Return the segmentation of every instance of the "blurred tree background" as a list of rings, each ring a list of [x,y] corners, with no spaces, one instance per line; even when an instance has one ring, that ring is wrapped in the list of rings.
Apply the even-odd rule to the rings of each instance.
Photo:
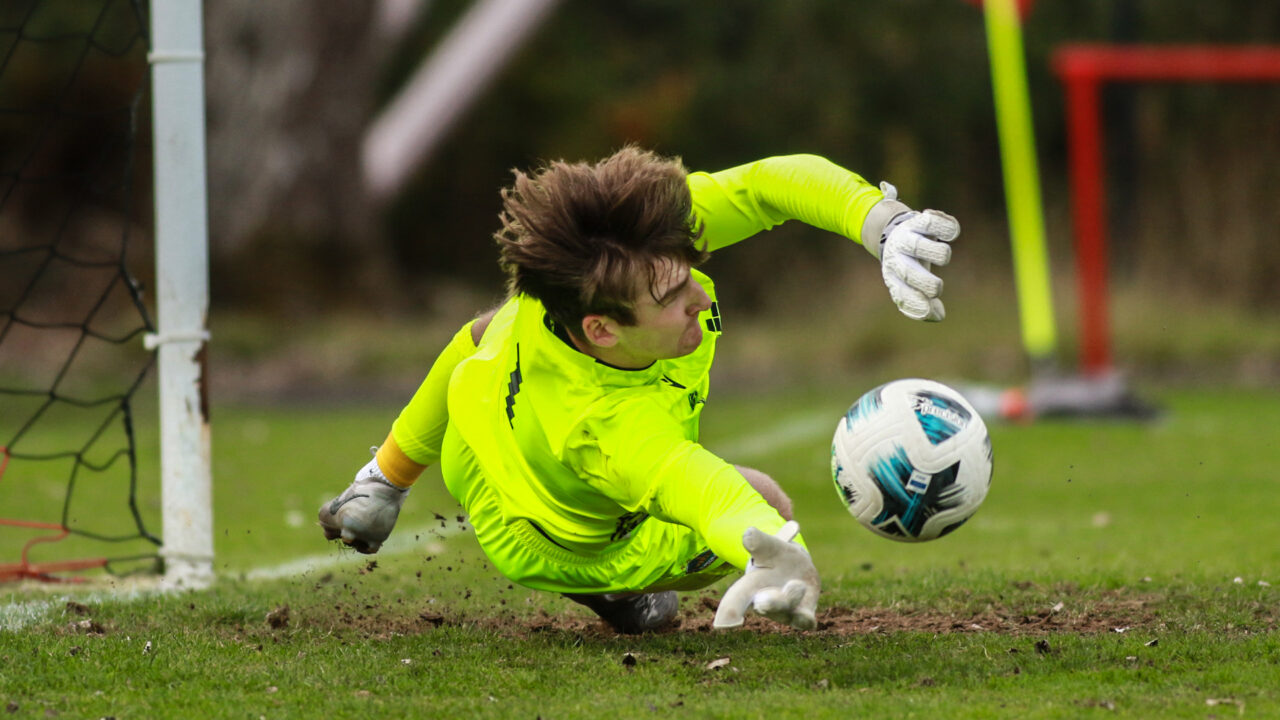
[[[418,12],[399,18],[385,11],[397,3],[222,0],[205,2],[212,291],[215,311],[291,319],[346,312],[392,317],[449,316],[497,299],[502,291],[493,241],[500,190],[511,172],[546,159],[596,159],[631,141],[682,158],[690,168],[714,170],[773,154],[813,151],[857,171],[873,182],[891,180],[909,204],[946,209],[963,221],[963,262],[947,276],[948,285],[1012,286],[999,155],[981,10],[965,0],[738,0],[730,4],[665,0],[563,0],[401,191],[387,203],[373,200],[361,185],[359,145],[373,118],[472,3],[461,0],[421,0]],[[1280,309],[1274,278],[1280,275],[1280,84],[1180,84],[1112,86],[1106,96],[1114,280],[1119,284],[1208,298],[1250,311]],[[1071,264],[1062,90],[1048,63],[1054,48],[1066,42],[1280,44],[1280,4],[1253,0],[1037,0],[1025,20],[1024,33],[1049,237],[1057,275],[1069,276]],[[801,227],[786,226],[747,252],[730,251],[712,260],[715,277],[734,286],[738,314],[768,308],[775,286],[790,287],[791,302],[813,288],[848,282],[848,250]],[[7,67],[0,80],[37,101],[42,88],[60,81],[56,67],[31,64]],[[146,52],[136,47],[94,87],[132,93]],[[149,156],[139,154],[133,212],[142,234],[150,223]],[[5,217],[7,232],[31,231],[49,219],[37,202]],[[95,20],[86,3],[46,2],[67,26]],[[91,142],[92,127],[79,126],[67,149]],[[144,281],[152,272],[145,247],[133,262]],[[878,275],[865,267],[857,277],[878,287]],[[113,5],[145,13],[145,4],[120,0]],[[83,159],[70,150],[58,156],[71,166]],[[143,116],[138,144],[150,143]],[[6,13],[18,16],[29,3],[15,3]]]
[[[360,193],[357,154],[361,130],[471,3],[436,0],[390,44],[377,41],[373,4],[232,1],[208,4],[212,235],[217,269],[213,287],[220,303],[302,309],[376,301],[394,310],[419,309],[459,282],[492,289],[500,283],[490,237],[509,170],[550,158],[595,159],[629,141],[682,157],[692,169],[717,169],[771,154],[815,151],[873,180],[890,179],[909,203],[947,208],[966,223],[965,251],[1007,278],[1008,257],[999,161],[981,12],[961,0],[898,0],[884,4],[827,0],[690,3],[677,0],[564,1],[391,204],[378,209]],[[1136,267],[1172,283],[1244,302],[1280,306],[1270,280],[1280,272],[1276,194],[1280,187],[1280,159],[1280,86],[1274,85],[1113,86],[1107,99],[1117,257],[1122,276]],[[1051,240],[1060,258],[1069,246],[1062,91],[1048,64],[1051,51],[1063,42],[1280,43],[1280,5],[1240,0],[1209,4],[1188,0],[1035,2],[1023,28]],[[790,241],[805,230],[785,227],[768,247],[718,264],[717,272],[742,277],[744,287],[764,289],[779,266],[820,273],[832,244]]]

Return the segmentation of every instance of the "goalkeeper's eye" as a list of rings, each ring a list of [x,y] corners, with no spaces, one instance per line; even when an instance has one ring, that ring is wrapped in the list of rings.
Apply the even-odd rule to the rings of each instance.
[[[662,295],[655,300],[660,307],[667,307],[673,302],[681,296],[688,287],[691,281],[691,275],[686,273],[682,281],[669,288]]]

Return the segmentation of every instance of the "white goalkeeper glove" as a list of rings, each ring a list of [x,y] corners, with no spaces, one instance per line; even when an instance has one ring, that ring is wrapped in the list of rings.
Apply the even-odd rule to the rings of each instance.
[[[367,554],[376,553],[392,531],[409,490],[398,488],[386,478],[374,458],[357,473],[355,479],[344,492],[320,508],[318,517],[327,540],[339,539],[359,552]]]
[[[753,527],[744,532],[743,544],[752,557],[743,576],[728,589],[719,604],[713,623],[716,629],[739,627],[743,624],[746,611],[752,609],[773,620],[801,630],[816,628],[815,612],[820,588],[818,573],[808,552],[793,540],[799,532],[799,524],[790,520],[774,535],[768,535]]]
[[[943,281],[931,271],[931,265],[947,265],[951,256],[950,242],[960,235],[960,225],[954,217],[936,210],[915,211],[897,200],[897,189],[889,183],[883,181],[880,186],[885,198],[875,205],[864,220],[861,237],[865,248],[881,261],[882,275],[894,303],[904,315],[912,319],[937,322],[945,318],[945,309],[939,297],[943,288]]]

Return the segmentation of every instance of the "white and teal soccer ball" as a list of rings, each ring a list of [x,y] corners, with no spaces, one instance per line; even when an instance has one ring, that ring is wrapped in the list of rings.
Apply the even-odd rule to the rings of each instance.
[[[987,495],[993,468],[992,446],[986,425],[970,403],[955,390],[941,383],[923,379],[898,379],[866,392],[841,419],[833,437],[831,464],[834,482],[848,510],[860,523],[878,535],[905,542],[933,540],[955,530],[973,515]]]

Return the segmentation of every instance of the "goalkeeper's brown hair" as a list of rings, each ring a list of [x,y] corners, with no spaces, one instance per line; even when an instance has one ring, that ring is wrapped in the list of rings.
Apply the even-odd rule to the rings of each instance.
[[[699,243],[702,228],[695,224],[686,170],[679,158],[666,158],[629,145],[595,164],[555,161],[543,165],[531,175],[515,169],[513,186],[502,191],[501,229],[494,235],[500,247],[500,265],[506,273],[509,294],[526,294],[541,301],[553,319],[580,337],[582,317],[593,314],[605,315],[625,325],[635,324],[634,303],[642,287],[653,293],[661,260],[697,266],[709,256]]]

